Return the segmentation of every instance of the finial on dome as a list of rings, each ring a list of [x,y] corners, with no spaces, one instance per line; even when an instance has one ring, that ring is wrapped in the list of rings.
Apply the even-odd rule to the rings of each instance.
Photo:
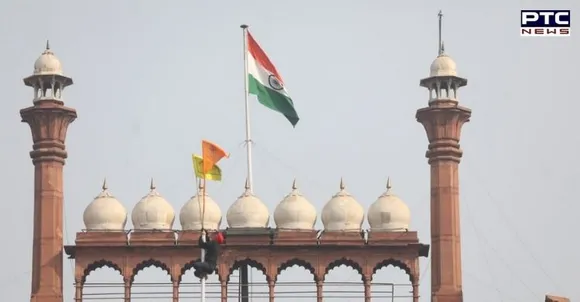
[[[199,181],[198,184],[198,188],[199,190],[203,190],[204,189],[204,185],[202,181]]]
[[[438,14],[439,22],[439,30],[438,49],[438,55],[442,55],[444,50],[442,39],[442,20],[443,14],[441,10],[440,10]]]
[[[108,188],[106,177],[105,177],[103,181],[102,188],[103,191],[106,191]]]
[[[345,186],[343,178],[341,176],[340,185],[340,190],[344,190],[345,188]]]
[[[392,185],[390,177],[388,177],[386,186],[387,190],[386,193],[390,193],[391,189],[392,189]]]
[[[296,177],[293,181],[292,188],[294,190],[298,189],[297,188]]]
[[[249,180],[250,179],[246,178],[245,185],[245,189],[248,190],[250,189],[250,185]]]
[[[50,50],[50,46],[49,41],[48,39],[46,42],[46,50]]]
[[[445,52],[444,41],[441,42],[441,48],[440,53],[442,56]]]
[[[156,189],[156,184],[155,186],[154,180],[152,177],[150,183],[150,188],[152,191]]]

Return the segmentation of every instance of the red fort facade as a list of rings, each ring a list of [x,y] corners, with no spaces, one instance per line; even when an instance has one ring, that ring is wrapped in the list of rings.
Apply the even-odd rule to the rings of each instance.
[[[408,230],[408,211],[401,207],[389,188],[368,211],[370,231],[361,230],[364,209],[356,204],[341,182],[340,190],[323,210],[321,217],[325,226],[323,231],[313,230],[313,221],[277,211],[274,215],[276,228],[267,227],[268,221],[245,225],[238,218],[244,213],[228,211],[228,228],[224,230],[226,238],[217,272],[221,286],[221,301],[228,301],[227,285],[234,270],[241,269],[243,279],[247,265],[264,272],[268,284],[270,301],[276,301],[274,288],[281,271],[294,265],[299,265],[310,271],[317,290],[316,301],[324,301],[323,289],[326,274],[333,268],[345,264],[359,271],[364,286],[365,302],[372,299],[371,281],[375,272],[384,266],[391,265],[401,268],[408,274],[412,287],[412,301],[419,302],[419,258],[428,256],[431,249],[431,272],[432,302],[463,302],[461,267],[461,250],[459,212],[459,182],[458,169],[462,153],[459,144],[462,125],[470,120],[471,110],[458,105],[457,90],[467,84],[467,80],[457,76],[455,64],[447,54],[441,54],[432,63],[429,77],[419,83],[429,91],[428,106],[417,111],[416,118],[424,126],[429,142],[426,155],[431,171],[431,246],[419,242],[417,232]],[[179,285],[185,272],[190,269],[200,251],[196,244],[200,228],[176,230],[171,228],[175,216],[164,222],[143,221],[147,210],[132,215],[134,230],[125,230],[126,214],[115,213],[120,220],[118,226],[112,226],[113,217],[105,217],[103,213],[85,212],[85,224],[89,218],[94,226],[76,234],[75,245],[63,247],[63,168],[67,155],[65,144],[67,128],[77,117],[75,110],[64,106],[63,90],[74,82],[63,74],[61,65],[48,46],[36,62],[33,75],[24,79],[25,84],[34,90],[33,106],[21,110],[22,121],[30,124],[33,140],[33,149],[30,154],[35,168],[33,266],[31,302],[63,302],[63,251],[75,261],[75,301],[83,301],[83,286],[89,273],[100,267],[107,266],[116,270],[124,277],[124,301],[131,301],[131,288],[136,274],[145,267],[156,266],[163,269],[170,275],[173,286],[173,301],[179,301]],[[294,195],[290,194],[286,211],[292,211],[291,202],[302,202],[295,186]],[[256,202],[249,193],[239,198],[238,203]],[[112,197],[104,186],[101,198],[111,201]],[[146,198],[159,198],[152,183],[151,192]],[[222,218],[215,216],[217,229]],[[352,208],[339,208],[345,204]]]

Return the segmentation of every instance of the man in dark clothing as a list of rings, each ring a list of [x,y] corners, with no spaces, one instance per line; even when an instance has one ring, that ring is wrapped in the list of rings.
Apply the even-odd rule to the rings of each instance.
[[[211,275],[215,271],[220,251],[220,244],[224,243],[224,238],[223,233],[217,232],[210,238],[205,231],[202,230],[202,233],[198,241],[198,245],[205,250],[205,262],[199,261],[195,262],[193,266],[195,270],[194,275],[199,278],[207,278],[207,275]],[[204,240],[204,235],[205,237],[205,243]]]

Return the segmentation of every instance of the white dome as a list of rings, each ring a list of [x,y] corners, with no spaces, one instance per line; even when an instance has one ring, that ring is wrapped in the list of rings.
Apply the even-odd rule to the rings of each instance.
[[[87,231],[124,231],[127,220],[127,212],[125,208],[108,190],[107,185],[105,180],[102,187],[102,192],[88,205],[83,214],[83,220]]]
[[[270,217],[268,209],[264,203],[251,192],[248,182],[246,180],[246,190],[230,207],[227,212],[226,217],[229,228],[264,228],[268,227]]]
[[[274,212],[274,219],[277,229],[299,230],[297,229],[306,230],[313,230],[316,222],[317,216],[316,208],[299,192],[296,185],[296,181],[294,181],[291,192],[278,204]]]
[[[132,222],[135,230],[171,230],[174,222],[175,216],[174,209],[156,190],[156,188],[152,179],[150,189],[152,190],[136,204],[132,212]]]
[[[210,230],[218,230],[221,224],[222,217],[222,213],[220,208],[216,202],[208,195],[201,185],[199,188],[199,193],[191,198],[182,208],[180,212],[180,222],[183,230],[201,230],[202,228]],[[203,227],[202,224],[202,219],[203,203],[204,199],[201,194],[205,194],[205,211],[203,217]]]
[[[33,75],[63,75],[62,66],[60,61],[54,54],[50,49],[49,45],[47,40],[46,49],[35,62]]]
[[[364,209],[345,189],[344,181],[341,178],[340,190],[323,208],[321,216],[325,231],[360,231],[364,220]]]
[[[445,76],[457,76],[456,63],[446,54],[442,53],[433,61],[430,67],[430,77]]]
[[[409,208],[401,199],[392,193],[391,188],[392,188],[390,178],[387,182],[387,190],[369,207],[368,214],[368,221],[372,231],[386,231],[395,232],[408,231],[411,217]]]

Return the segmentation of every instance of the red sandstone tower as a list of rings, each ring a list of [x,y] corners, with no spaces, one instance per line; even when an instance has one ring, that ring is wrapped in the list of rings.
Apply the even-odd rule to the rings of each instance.
[[[454,61],[444,53],[443,45],[441,42],[439,55],[432,63],[430,69],[430,77],[421,80],[419,85],[429,90],[429,102],[428,107],[419,109],[416,114],[416,118],[424,127],[429,141],[428,150],[426,156],[431,167],[431,244],[432,248],[431,263],[431,276],[432,302],[463,302],[462,283],[459,197],[459,183],[458,170],[462,152],[459,144],[462,125],[470,120],[471,110],[458,105],[457,92],[459,88],[467,85],[467,80],[457,76],[456,65]]]
[[[20,110],[22,121],[30,124],[33,140],[33,149],[30,153],[35,169],[34,190],[34,224],[31,302],[63,302],[63,230],[63,168],[67,154],[65,147],[65,139],[68,126],[77,116],[75,109],[65,107],[62,98],[62,93],[65,87],[73,84],[72,79],[63,75],[60,62],[51,51],[47,42],[46,50],[42,54],[35,62],[33,75],[24,79],[25,85],[34,88],[33,106]]]

